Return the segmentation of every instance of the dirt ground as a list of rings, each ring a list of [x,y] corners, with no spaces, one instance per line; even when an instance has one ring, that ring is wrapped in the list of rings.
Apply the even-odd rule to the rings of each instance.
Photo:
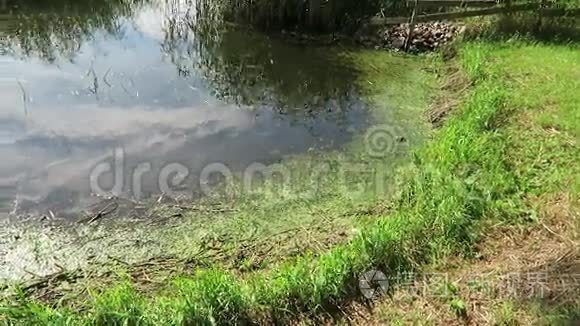
[[[488,233],[480,244],[477,257],[470,259],[452,259],[442,266],[432,266],[424,270],[421,274],[411,275],[393,291],[387,295],[372,301],[359,301],[344,308],[337,314],[331,314],[316,321],[328,324],[372,325],[580,325],[580,252],[579,231],[580,213],[578,203],[568,196],[561,195],[550,198],[537,198],[542,204],[538,223],[517,226],[497,224],[490,227]],[[310,320],[304,324],[312,324]]]

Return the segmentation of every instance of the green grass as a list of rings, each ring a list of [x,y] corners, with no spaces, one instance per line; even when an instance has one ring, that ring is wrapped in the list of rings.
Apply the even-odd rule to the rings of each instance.
[[[512,185],[507,188],[498,184],[504,180],[488,177],[477,181],[481,184],[484,179],[491,180],[496,184],[486,185],[484,189],[511,188],[510,195],[500,198],[489,198],[485,224],[502,225],[514,225],[514,229],[524,229],[542,217],[556,220],[551,223],[571,224],[570,234],[577,234],[580,229],[577,216],[580,211],[578,182],[580,149],[577,145],[578,139],[580,95],[577,91],[580,85],[580,50],[576,44],[559,45],[540,43],[521,39],[508,42],[477,41],[466,44],[462,47],[460,55],[468,69],[464,69],[471,79],[495,81],[506,96],[504,106],[494,123],[497,127],[495,135],[504,145],[501,150],[502,166],[498,171],[503,171],[503,166],[510,171],[504,177],[511,177],[505,185]],[[521,297],[505,300],[492,295],[477,299],[478,304],[487,300],[488,304],[500,303],[493,310],[494,325],[571,325],[578,322],[580,313],[580,303],[574,292],[560,295],[558,299]],[[540,216],[554,198],[563,200],[563,206],[545,216]],[[440,317],[423,317],[416,324],[442,324]],[[393,313],[386,302],[381,319],[387,321]],[[416,320],[411,317],[399,317],[408,322]],[[476,96],[472,91],[466,103]],[[481,232],[488,232],[483,225],[479,225]],[[493,269],[494,257],[488,257],[492,262],[489,268]],[[449,146],[439,143],[432,146]],[[401,308],[395,308],[395,312],[400,313]],[[441,266],[440,272],[446,270]],[[468,271],[473,269],[465,266]]]
[[[517,318],[514,311],[513,303],[509,302],[504,302],[496,309],[495,316],[495,324],[499,326],[499,325],[506,326],[518,325]]]
[[[511,300],[506,300],[497,306],[493,313],[494,321],[494,325],[503,326],[510,326],[531,324],[538,325],[572,325],[580,319],[580,304],[570,305],[548,306],[540,302],[533,302],[524,304]]]
[[[517,120],[525,123],[513,124],[508,131],[512,145],[510,158],[516,168],[516,174],[521,178],[527,178],[524,191],[538,195],[545,192],[552,193],[570,190],[571,195],[576,196],[580,193],[579,178],[574,179],[580,172],[580,167],[576,162],[580,154],[577,144],[580,134],[580,111],[578,105],[580,98],[577,91],[580,86],[580,63],[578,47],[568,46],[516,45],[515,49],[501,48],[495,51],[496,57],[493,63],[495,67],[491,73],[497,74],[509,68],[509,86],[512,90],[511,106],[518,108]],[[524,54],[515,61],[515,54]]]
[[[506,45],[493,43],[476,42],[464,45],[460,52],[461,63],[473,84],[468,96],[445,124],[426,145],[415,151],[412,164],[401,170],[398,182],[402,185],[392,210],[361,228],[352,240],[320,254],[300,256],[256,272],[239,275],[219,267],[199,270],[191,277],[177,279],[154,296],[143,296],[127,282],[94,296],[81,310],[70,310],[63,306],[50,307],[32,302],[24,297],[17,301],[6,301],[1,305],[0,314],[8,323],[64,325],[68,324],[127,325],[223,324],[242,323],[249,320],[267,322],[284,320],[300,312],[313,313],[340,303],[357,295],[357,280],[359,275],[369,270],[378,269],[388,274],[416,269],[425,263],[437,263],[452,255],[472,256],[485,220],[518,221],[531,214],[525,200],[529,194],[562,190],[578,167],[575,161],[577,149],[566,145],[570,140],[566,137],[578,130],[577,110],[578,96],[574,89],[578,82],[579,51],[572,47],[522,43]],[[541,113],[530,118],[535,122],[542,121],[562,130],[554,138],[535,135],[541,131],[513,126],[527,111],[539,108]],[[543,108],[549,100],[556,102],[551,113]],[[504,320],[509,320],[509,311],[505,310]],[[543,167],[544,158],[550,161]],[[546,150],[537,151],[537,146]]]

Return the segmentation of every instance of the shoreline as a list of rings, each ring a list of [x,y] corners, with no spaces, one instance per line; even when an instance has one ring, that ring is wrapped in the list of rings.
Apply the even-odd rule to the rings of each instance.
[[[453,93],[460,97],[440,102],[453,103],[446,110],[430,112],[440,126],[429,141],[413,151],[413,161],[399,168],[398,181],[402,186],[386,207],[375,206],[375,210],[361,213],[369,221],[354,231],[350,239],[318,253],[310,251],[247,273],[239,273],[218,265],[198,270],[187,276],[178,278],[157,293],[143,294],[130,280],[122,281],[115,287],[88,297],[79,312],[64,306],[54,308],[28,300],[7,309],[9,318],[25,317],[29,321],[76,321],[89,324],[126,323],[153,324],[210,323],[218,324],[291,322],[298,316],[312,316],[355,300],[366,301],[360,297],[359,276],[376,269],[388,275],[406,272],[421,273],[426,265],[443,264],[458,257],[469,262],[478,255],[478,244],[490,226],[496,224],[524,228],[539,221],[534,216],[544,202],[529,204],[537,196],[563,192],[574,192],[574,180],[567,180],[579,167],[574,162],[577,149],[569,138],[575,132],[574,111],[578,98],[574,91],[551,82],[544,87],[545,73],[555,69],[572,84],[575,69],[580,69],[576,48],[521,42],[508,45],[479,39],[458,45],[456,62],[434,62],[432,69],[450,68],[447,73],[441,72]],[[451,297],[449,304],[458,321],[464,320],[469,312],[461,298]],[[324,216],[341,212],[323,204],[319,209]],[[373,66],[378,62],[369,61],[376,75],[384,75],[384,71]],[[529,107],[540,112],[539,119],[529,114]],[[384,100],[385,94],[376,94],[375,101]],[[544,96],[551,90],[554,97]],[[568,209],[575,210],[573,201]],[[454,74],[458,67],[461,75]]]

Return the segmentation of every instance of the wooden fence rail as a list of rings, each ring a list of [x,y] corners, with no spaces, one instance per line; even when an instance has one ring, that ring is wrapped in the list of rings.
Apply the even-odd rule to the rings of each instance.
[[[438,7],[486,7],[498,5],[498,1],[494,0],[464,0],[466,1],[458,0],[420,0],[417,5],[421,8]],[[409,0],[406,2],[407,6],[414,6],[414,0]]]
[[[490,5],[493,1],[493,7],[489,8],[473,10],[468,10],[453,12],[436,13],[420,15],[413,15],[413,23],[446,20],[453,20],[470,17],[493,15],[529,11],[535,11],[540,15],[544,17],[565,16],[569,16],[576,17],[580,16],[580,8],[573,8],[569,9],[563,8],[543,8],[540,3],[531,3],[511,5],[507,4],[499,4],[494,1],[482,0],[469,0],[465,1],[455,0],[417,0],[417,7],[421,7],[428,3],[429,6],[444,7],[473,6],[478,7]],[[410,17],[373,17],[370,22],[370,26],[391,25],[410,23]]]

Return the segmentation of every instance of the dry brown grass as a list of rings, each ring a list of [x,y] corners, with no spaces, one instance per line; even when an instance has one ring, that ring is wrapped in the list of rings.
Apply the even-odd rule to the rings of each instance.
[[[436,277],[420,277],[414,288],[397,289],[391,296],[369,304],[358,302],[344,309],[347,313],[338,318],[327,316],[326,324],[383,325],[393,324],[442,325],[496,325],[506,321],[498,320],[498,312],[505,303],[513,305],[510,322],[516,325],[532,325],[543,324],[542,316],[538,314],[537,305],[548,308],[563,305],[578,306],[580,294],[580,253],[579,230],[580,212],[578,204],[567,194],[532,199],[537,203],[541,203],[540,222],[530,226],[515,226],[495,225],[491,227],[479,247],[480,256],[472,260],[457,259],[435,269],[426,269],[423,275],[436,275]],[[450,307],[451,298],[458,298],[466,303],[466,318],[458,317]],[[453,284],[458,292],[450,293],[448,289],[442,292],[436,291],[446,283]]]
[[[465,94],[471,83],[466,75],[454,58],[449,58],[450,62],[446,63],[441,74],[442,83],[440,88],[433,100],[428,112],[428,121],[436,128],[441,127],[449,113],[460,104],[463,99]]]

